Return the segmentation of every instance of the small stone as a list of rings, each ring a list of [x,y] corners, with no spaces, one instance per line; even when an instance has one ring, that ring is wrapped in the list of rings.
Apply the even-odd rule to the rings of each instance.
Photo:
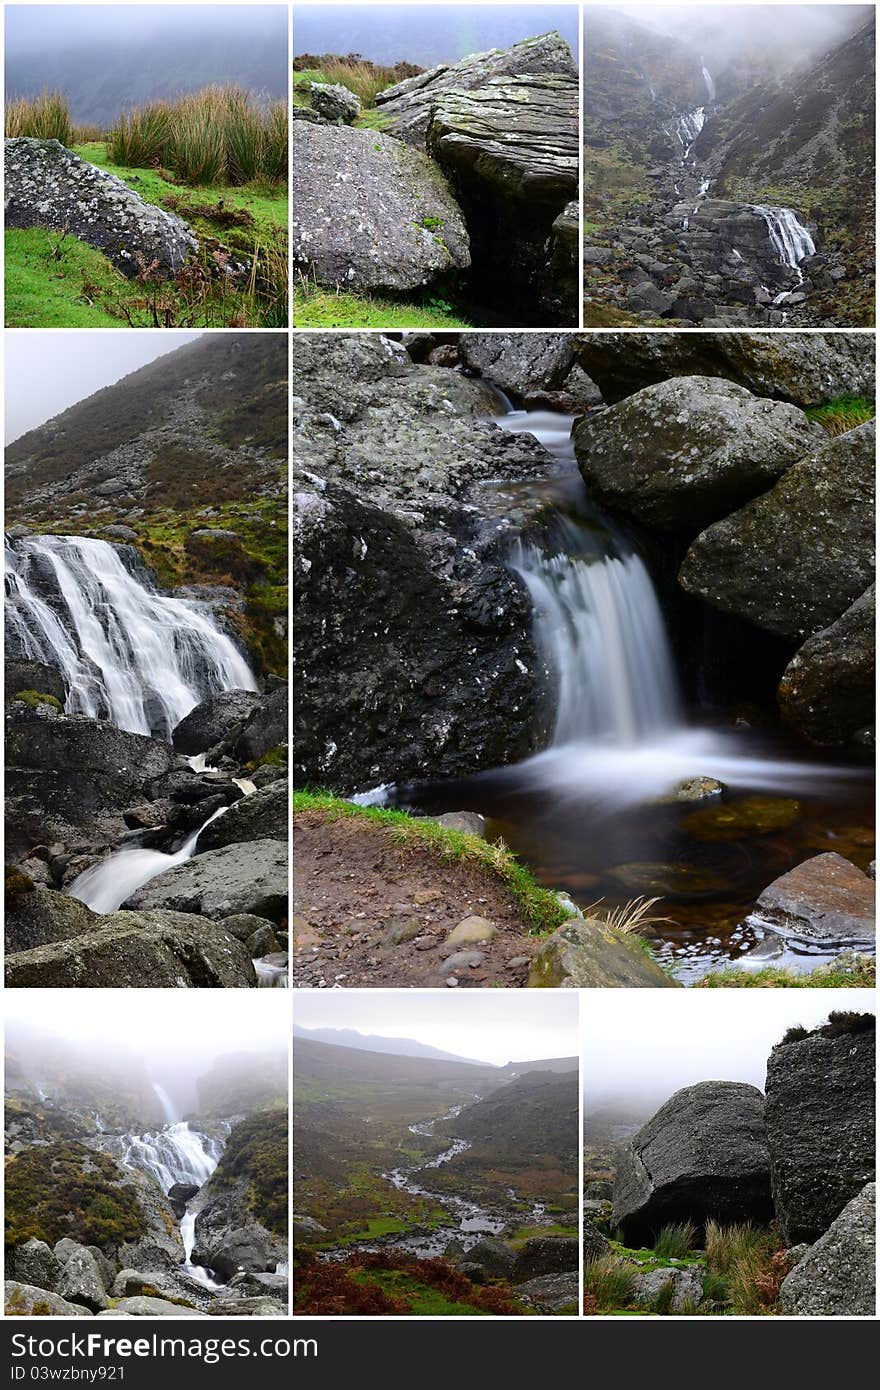
[[[438,824],[445,829],[468,833],[482,838],[485,833],[486,818],[479,814],[466,811],[446,813],[436,818]]]
[[[457,987],[459,983],[458,979],[454,976],[451,975],[446,978],[446,985],[450,987]]]
[[[412,920],[392,925],[384,935],[382,939],[384,945],[400,945],[412,940],[422,932],[422,925],[417,921]]]
[[[468,916],[460,921],[447,937],[447,944],[456,946],[474,944],[491,940],[496,935],[497,929],[493,923],[480,916]]]
[[[418,905],[425,905],[440,901],[443,895],[439,890],[433,889],[417,890],[413,895],[414,902]]]
[[[454,954],[442,963],[440,967],[440,974],[446,974],[469,968],[477,968],[485,959],[485,954],[478,951],[461,951]]]
[[[507,968],[513,970],[529,967],[531,958],[525,954],[511,958],[507,963]]]

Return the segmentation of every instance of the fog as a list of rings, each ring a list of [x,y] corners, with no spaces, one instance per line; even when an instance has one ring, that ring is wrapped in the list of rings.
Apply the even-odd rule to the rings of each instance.
[[[833,1010],[876,1012],[873,990],[839,990],[747,990],[596,992],[585,998],[581,1023],[583,1050],[582,1072],[586,1113],[611,1103],[647,1116],[678,1089],[705,1080],[746,1081],[764,1090],[768,1054],[789,1027],[799,1024],[809,1028],[824,1022]]]
[[[298,4],[294,6],[294,54],[356,53],[374,62],[393,65],[403,60],[424,67],[456,61],[467,55],[495,47],[507,47],[517,41],[556,29],[567,40],[576,58],[578,50],[578,9],[577,5],[505,4],[424,4],[356,5]]]
[[[607,6],[658,32],[671,35],[695,49],[715,76],[721,73],[730,63],[755,57],[760,59],[761,66],[777,66],[781,69],[807,66],[824,53],[841,42],[870,19],[874,7],[867,5],[669,5],[648,3]],[[588,4],[584,11],[585,34],[589,25],[590,9]]]
[[[185,1108],[196,1104],[195,1084],[218,1060],[251,1057],[255,1079],[270,1065],[273,1072],[285,1062],[289,1047],[289,1010],[281,992],[228,990],[220,999],[213,991],[111,990],[89,992],[30,989],[5,993],[5,1049],[27,1076],[36,1083],[48,1075],[93,1075],[105,1081],[116,1075],[132,1085],[156,1082],[180,1099]]]
[[[151,330],[86,330],[62,331],[24,330],[5,334],[5,436],[7,444],[71,406],[152,361],[203,335],[199,332],[171,330],[159,334]]]
[[[562,992],[546,997],[518,991],[470,991],[464,994],[407,992],[336,992],[316,995],[297,994],[294,999],[294,1023],[304,1028],[352,1028],[362,1033],[415,1040],[468,1060],[503,1065],[508,1062],[571,1056],[577,1052],[577,996]]]
[[[74,122],[108,124],[122,108],[155,98],[171,98],[216,82],[236,81],[255,92],[281,98],[287,91],[287,7],[282,5],[110,5],[14,5],[5,7],[6,64],[6,97],[31,96],[43,89],[60,90],[69,97]]]

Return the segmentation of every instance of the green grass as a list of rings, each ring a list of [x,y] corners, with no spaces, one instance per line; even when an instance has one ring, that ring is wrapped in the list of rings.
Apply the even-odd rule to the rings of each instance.
[[[875,404],[864,397],[845,396],[833,400],[821,406],[807,408],[805,412],[809,418],[818,422],[832,435],[839,435],[875,417]]]
[[[491,843],[467,833],[446,829],[433,820],[413,817],[402,811],[357,806],[329,793],[302,790],[294,793],[294,812],[320,811],[329,818],[350,817],[371,822],[389,831],[392,839],[403,845],[416,845],[431,849],[441,860],[467,862],[477,865],[501,880],[510,891],[520,911],[533,930],[542,933],[552,931],[570,918],[554,893],[539,885],[529,870],[523,866],[502,842]]]
[[[100,252],[78,241],[68,240],[61,244],[61,236],[41,229],[14,230],[5,231],[5,322],[7,327],[120,327],[121,318],[104,307],[103,303],[127,292],[128,283]]]
[[[710,973],[696,983],[693,988],[874,988],[876,976],[874,959],[846,954],[808,973],[800,973],[792,970],[768,967],[754,972],[733,968]]]
[[[410,1306],[410,1316],[492,1316],[487,1312],[472,1305],[449,1300],[438,1290],[422,1282],[414,1276],[403,1271],[389,1270],[356,1271],[351,1275],[352,1281],[368,1286],[377,1286],[389,1296],[406,1300]]]
[[[456,314],[452,306],[445,300],[427,298],[422,304],[406,303],[320,287],[300,277],[293,288],[293,322],[296,327],[318,328],[339,327],[400,329],[423,328],[469,328],[469,322]]]
[[[525,1226],[517,1228],[513,1235],[505,1238],[506,1243],[516,1246],[521,1245],[528,1239],[550,1237],[577,1238],[579,1233],[577,1226],[571,1225],[557,1224],[550,1225]]]
[[[662,1258],[671,1259],[682,1259],[689,1255],[693,1249],[696,1231],[691,1222],[667,1225],[661,1229],[656,1238],[653,1252]]]

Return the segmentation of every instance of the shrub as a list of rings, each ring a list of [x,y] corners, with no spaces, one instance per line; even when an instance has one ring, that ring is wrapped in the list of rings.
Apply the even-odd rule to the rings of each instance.
[[[653,1246],[655,1254],[665,1259],[682,1258],[688,1254],[693,1248],[696,1232],[695,1226],[690,1222],[668,1225],[662,1228],[657,1237]]]
[[[6,1171],[6,1244],[15,1246],[35,1237],[52,1246],[65,1235],[84,1244],[112,1248],[125,1241],[134,1240],[146,1233],[147,1226],[133,1189],[124,1183],[124,1174],[110,1157],[76,1142],[59,1142],[26,1149],[9,1161]]]

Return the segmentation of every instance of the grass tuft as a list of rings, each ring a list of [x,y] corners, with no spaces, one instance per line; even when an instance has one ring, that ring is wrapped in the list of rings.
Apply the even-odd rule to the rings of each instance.
[[[613,1256],[607,1255],[585,1264],[583,1271],[584,1304],[599,1311],[605,1311],[626,1308],[632,1300],[635,1287],[636,1270]]]
[[[59,91],[43,91],[36,98],[20,97],[7,100],[5,107],[5,133],[7,137],[27,137],[47,140],[56,139],[66,146],[70,145],[74,138],[74,128],[70,119],[68,98]]]
[[[875,404],[864,397],[845,396],[833,400],[820,406],[807,408],[805,412],[809,418],[820,423],[830,435],[835,436],[842,434],[875,417]]]
[[[681,1259],[690,1254],[693,1248],[696,1235],[696,1228],[690,1221],[682,1223],[668,1225],[662,1228],[656,1238],[654,1245],[654,1253],[664,1259]]]
[[[875,962],[872,958],[845,953],[834,960],[807,973],[781,968],[769,967],[753,972],[733,967],[708,974],[695,983],[694,988],[873,988],[875,984]]]

